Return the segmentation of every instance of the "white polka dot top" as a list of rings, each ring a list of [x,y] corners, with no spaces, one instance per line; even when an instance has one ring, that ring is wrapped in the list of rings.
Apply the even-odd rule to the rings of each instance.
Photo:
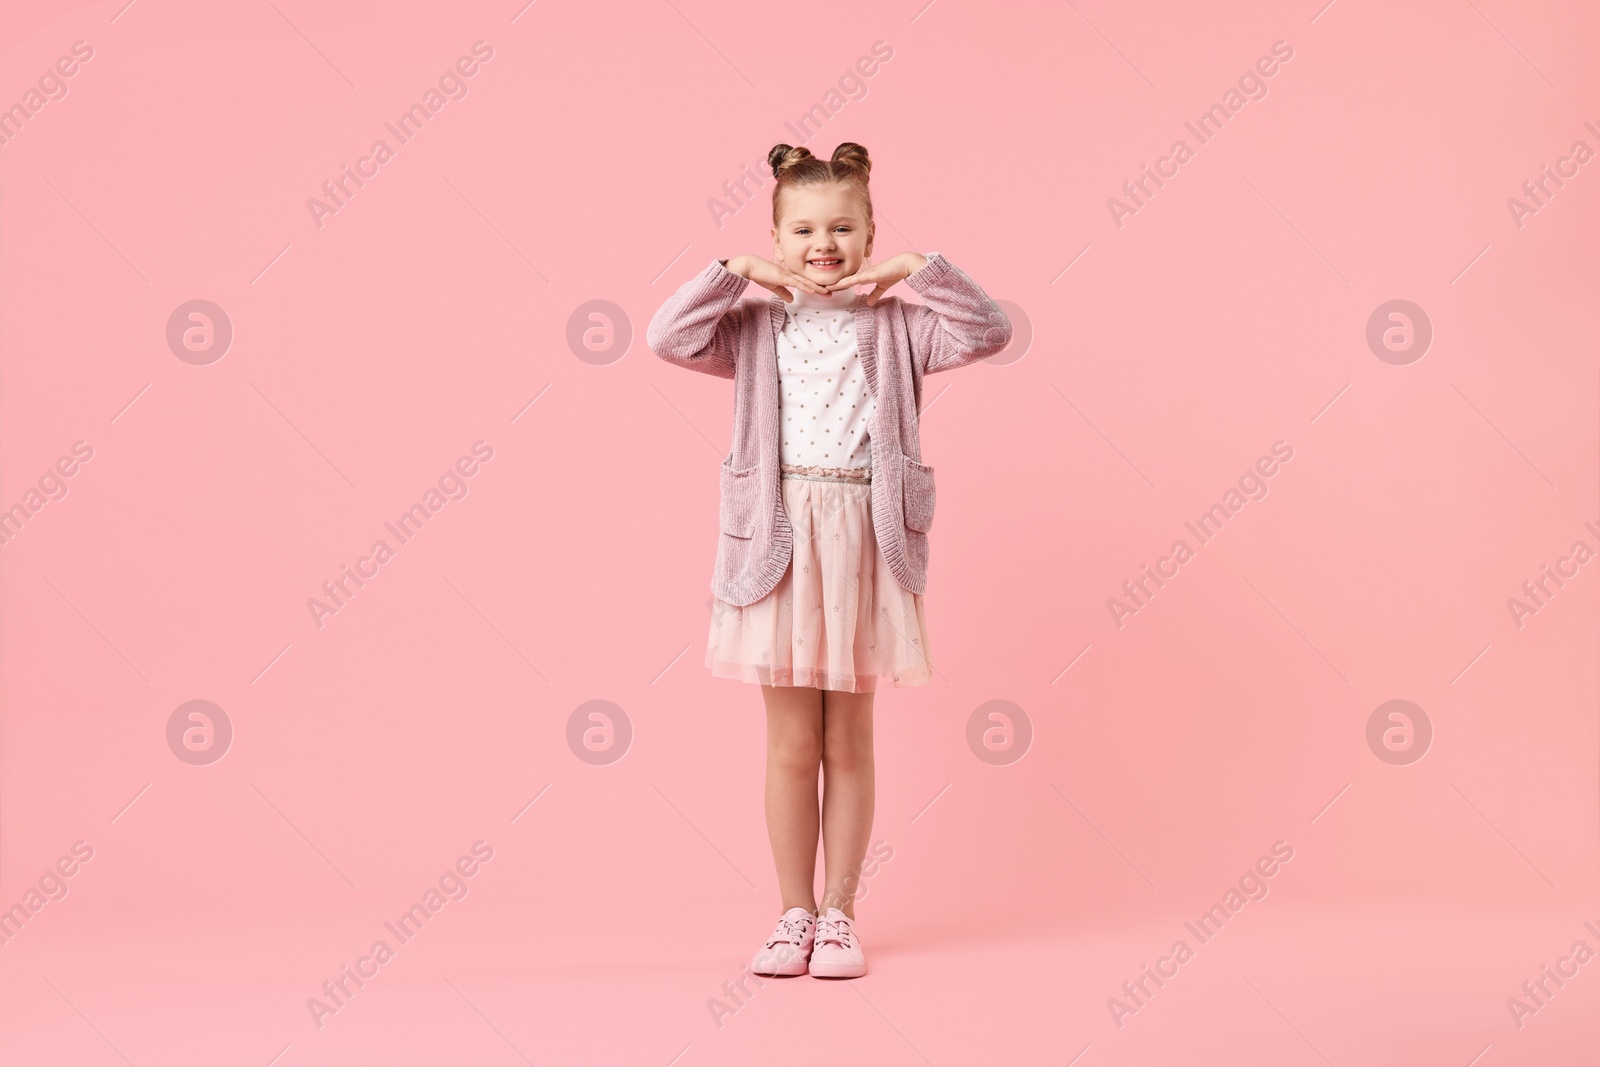
[[[857,349],[853,311],[862,297],[854,289],[825,297],[792,289],[795,300],[785,304],[785,322],[777,342],[780,395],[780,441],[781,463],[848,468],[871,466],[868,425],[876,404],[869,392],[864,367]]]

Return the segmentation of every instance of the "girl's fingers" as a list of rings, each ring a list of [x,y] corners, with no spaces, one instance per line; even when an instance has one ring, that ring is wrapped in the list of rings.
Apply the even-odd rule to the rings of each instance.
[[[829,290],[808,278],[785,270],[785,280],[788,284],[796,286],[816,295],[827,295]]]
[[[883,294],[890,286],[883,284],[878,284],[865,300],[869,307],[874,307]]]
[[[869,300],[875,302],[876,296],[894,283],[882,281],[879,267],[869,267],[834,283],[830,287],[833,292],[865,284],[875,284],[877,288]]]
[[[815,287],[816,283],[792,270],[788,267],[785,259],[781,256],[776,259],[776,264],[785,283],[803,288],[808,292],[819,293],[823,291]]]
[[[865,267],[854,274],[833,283],[834,288],[838,288],[868,284],[881,284],[883,280],[883,265],[879,264]]]
[[[792,302],[791,293],[783,286],[776,283],[758,282],[758,284],[783,298],[786,302]]]

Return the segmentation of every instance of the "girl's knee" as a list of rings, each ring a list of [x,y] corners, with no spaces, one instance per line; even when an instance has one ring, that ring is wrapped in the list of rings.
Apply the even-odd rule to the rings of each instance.
[[[872,764],[872,747],[870,734],[862,735],[853,731],[836,731],[824,735],[821,757],[825,770],[841,773],[848,773],[868,767]]]
[[[769,746],[768,759],[769,765],[784,771],[802,774],[809,772],[814,775],[823,761],[824,747],[822,736],[806,731],[792,731],[774,739]]]

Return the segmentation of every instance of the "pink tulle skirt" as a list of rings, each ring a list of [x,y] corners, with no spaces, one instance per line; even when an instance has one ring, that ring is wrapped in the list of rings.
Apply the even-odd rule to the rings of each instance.
[[[922,596],[906,591],[891,574],[880,553],[871,520],[870,482],[855,476],[797,474],[786,468],[780,477],[783,499],[794,534],[793,560],[776,587],[760,601],[742,608],[714,600],[705,662],[713,675],[774,686],[791,686],[855,692],[874,691],[881,676],[897,687],[929,684],[932,665]]]

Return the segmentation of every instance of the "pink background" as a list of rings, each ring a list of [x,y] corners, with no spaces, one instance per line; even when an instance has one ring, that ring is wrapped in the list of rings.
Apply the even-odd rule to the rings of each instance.
[[[1517,627],[1506,602],[1600,522],[1600,376],[1594,312],[1600,162],[1590,162],[1519,229],[1505,203],[1580,140],[1600,150],[1599,15],[1580,2],[1111,4],[838,3],[406,4],[167,0],[7,4],[0,55],[0,105],[15,102],[79,39],[95,53],[0,152],[0,507],[11,508],[81,439],[94,454],[0,551],[0,907],[18,902],[77,840],[94,853],[0,950],[0,1061],[9,1064],[643,1064],[851,1063],[1564,1065],[1594,1062],[1600,961],[1590,962],[1519,1029],[1505,1002],[1600,923],[1595,564]],[[663,364],[644,347],[644,326],[666,295],[715,257],[770,252],[770,183],[719,227],[707,206],[879,41],[893,52],[806,144],[823,157],[847,139],[872,152],[880,255],[940,250],[1030,326],[993,364],[930,378],[921,442],[940,486],[927,601],[938,682],[878,697],[876,839],[893,849],[858,908],[872,972],[855,982],[769,981],[718,1026],[708,1007],[773,925],[778,901],[761,806],[764,724],[758,692],[701,666],[731,387]],[[1255,500],[1120,629],[1105,605],[1280,439],[1295,450]],[[479,39],[494,57],[320,229],[305,205]],[[306,604],[481,439],[494,458],[335,615],[315,626]],[[494,857],[320,1029],[306,1005],[480,839]],[[1280,839],[1295,856],[1122,1027],[1106,1005]],[[1415,701],[1435,732],[1422,760],[1391,766],[1367,747],[1367,719],[1388,699]],[[1392,366],[1366,345],[1368,316],[1394,298],[1424,308],[1435,334],[1423,358]],[[195,298],[220,305],[235,333],[222,359],[195,366],[167,346],[168,317]],[[219,705],[235,733],[223,759],[194,766],[167,744],[173,710],[196,698]],[[633,731],[622,759],[593,766],[568,747],[568,718],[591,699],[617,704]],[[974,708],[1013,701],[1034,731],[1020,761],[986,764],[965,740]],[[1209,144],[1184,130],[1280,39],[1294,53]],[[1196,155],[1119,229],[1105,205],[1182,136]],[[578,358],[568,320],[593,299],[620,307],[632,344]]]

